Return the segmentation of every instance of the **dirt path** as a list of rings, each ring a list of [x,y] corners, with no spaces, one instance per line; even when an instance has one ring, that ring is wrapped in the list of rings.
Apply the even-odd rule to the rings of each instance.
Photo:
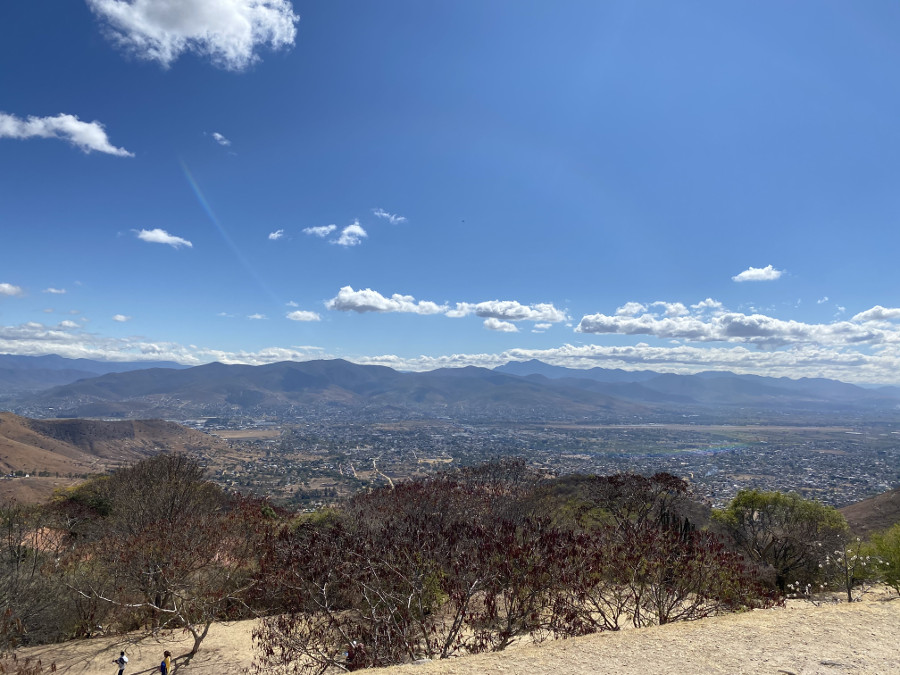
[[[818,606],[792,604],[789,608],[764,610],[660,627],[601,634],[535,646],[512,648],[501,654],[490,654],[369,671],[391,675],[477,675],[488,673],[511,675],[651,675],[655,674],[688,675],[707,673],[735,675],[743,673],[812,675],[867,674],[900,674],[900,599]],[[154,638],[103,638],[21,650],[19,657],[40,658],[45,666],[54,661],[58,672],[68,675],[115,673],[114,659],[123,648],[131,659],[125,675],[147,675],[153,672],[166,648],[177,656],[189,650],[189,637],[178,632]],[[175,675],[234,675],[247,672],[253,658],[250,636],[253,622],[241,622],[213,627],[198,656],[189,665],[176,668]]]

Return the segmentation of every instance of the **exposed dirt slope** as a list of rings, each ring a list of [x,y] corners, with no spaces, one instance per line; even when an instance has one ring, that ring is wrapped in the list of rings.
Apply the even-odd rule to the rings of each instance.
[[[65,476],[105,472],[115,467],[164,451],[214,454],[229,450],[226,442],[198,431],[162,420],[147,420],[107,421],[72,419],[36,420],[0,412],[0,476],[17,471],[32,473],[43,471],[51,473],[54,478],[0,480],[0,498],[13,496],[22,501],[39,501],[47,497]],[[79,479],[68,479],[68,485]]]
[[[898,488],[876,496],[847,506],[840,509],[841,513],[845,516],[852,530],[859,536],[867,537],[873,532],[887,529],[896,523],[900,522],[900,488]]]
[[[838,675],[843,673],[900,674],[900,600],[819,606],[793,603],[788,608],[758,611],[660,627],[624,631],[511,649],[507,652],[368,671],[382,674],[471,675],[502,673],[513,675],[590,675],[604,672],[617,675],[779,673]],[[46,666],[55,661],[59,674],[76,675],[109,671],[120,649],[125,649],[131,661],[125,675],[151,674],[167,648],[177,656],[189,650],[189,638],[179,632],[152,638],[102,638],[23,650],[18,655],[41,659]],[[176,668],[176,675],[235,675],[246,672],[253,660],[250,634],[254,622],[240,622],[226,626],[214,625],[199,655],[189,665]]]

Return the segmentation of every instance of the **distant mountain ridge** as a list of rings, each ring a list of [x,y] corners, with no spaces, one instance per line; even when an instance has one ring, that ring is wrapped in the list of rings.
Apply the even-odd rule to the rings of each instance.
[[[180,369],[189,367],[173,362],[163,361],[109,362],[86,359],[70,359],[55,355],[31,356],[0,354],[0,395],[19,394],[25,392],[34,392],[88,378],[109,373],[117,373],[156,367]]]
[[[885,389],[867,389],[835,380],[774,378],[721,372],[706,372],[693,375],[660,374],[652,371],[580,370],[551,366],[538,361],[509,364],[493,370],[475,367],[447,368],[426,372],[400,372],[384,366],[360,365],[338,359],[298,362],[285,362],[256,366],[213,363],[190,368],[152,368],[108,373],[72,382],[16,399],[12,409],[32,417],[43,416],[186,419],[199,416],[339,414],[391,417],[428,416],[510,420],[563,419],[585,421],[632,421],[636,418],[653,419],[688,412],[748,409],[787,411],[884,410],[891,414],[900,409],[900,397]]]
[[[582,370],[549,365],[536,360],[521,362],[511,362],[494,370],[530,378],[541,377],[551,378],[564,383],[632,400],[680,403],[700,405],[735,405],[770,406],[787,404],[793,407],[806,404],[822,406],[872,406],[890,408],[900,405],[900,391],[893,387],[868,389],[844,382],[822,378],[777,378],[754,375],[743,375],[725,371],[706,371],[689,375],[663,374],[645,370],[631,371],[594,368]]]
[[[152,417],[183,418],[194,416],[240,414],[286,414],[302,410],[394,413],[400,414],[516,416],[521,410],[542,411],[551,417],[565,410],[569,414],[588,414],[603,411],[625,414],[648,412],[646,407],[581,388],[544,384],[482,368],[441,369],[422,373],[404,373],[382,366],[362,366],[338,359],[325,361],[285,362],[257,366],[212,364],[181,370],[159,368],[108,374],[49,389],[17,403],[30,411],[35,409],[52,410],[55,416],[100,417]]]

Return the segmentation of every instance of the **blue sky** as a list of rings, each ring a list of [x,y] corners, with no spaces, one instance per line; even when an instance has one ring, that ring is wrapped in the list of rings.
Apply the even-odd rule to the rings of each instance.
[[[373,2],[258,0],[11,0],[0,7],[0,352],[104,359],[247,363],[334,357],[416,370],[534,358],[572,367],[603,366],[681,372],[721,369],[775,376],[823,376],[864,383],[900,383],[900,126],[900,5],[890,2],[523,2],[519,0]]]

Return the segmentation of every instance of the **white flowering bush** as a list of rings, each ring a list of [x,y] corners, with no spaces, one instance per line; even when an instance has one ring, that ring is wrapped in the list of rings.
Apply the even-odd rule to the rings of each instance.
[[[854,602],[853,589],[862,587],[863,592],[877,576],[877,559],[868,553],[868,548],[858,536],[844,546],[834,550],[826,555],[824,562],[819,566],[823,568],[824,576],[830,586],[845,592],[848,602]]]

